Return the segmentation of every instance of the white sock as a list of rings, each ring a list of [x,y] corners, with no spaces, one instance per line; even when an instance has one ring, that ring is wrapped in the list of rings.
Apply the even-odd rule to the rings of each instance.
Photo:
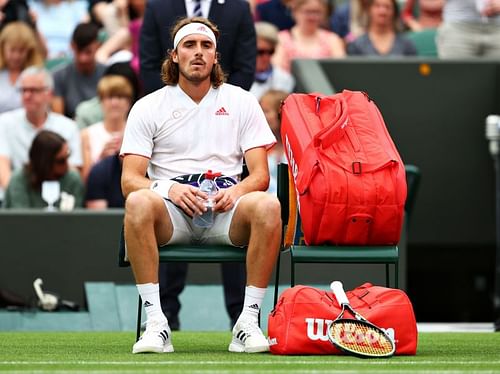
[[[145,311],[146,311],[147,319],[158,319],[156,320],[166,319],[161,308],[160,298],[159,291],[159,284],[148,283],[144,284],[136,284],[137,288],[142,300]]]
[[[255,287],[250,285],[245,287],[245,294],[243,310],[238,319],[252,320],[257,322],[259,314],[262,304],[267,288],[261,288]]]

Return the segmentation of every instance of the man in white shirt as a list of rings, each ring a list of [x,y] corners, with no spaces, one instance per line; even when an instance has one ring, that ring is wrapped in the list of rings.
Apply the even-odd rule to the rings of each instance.
[[[123,157],[122,190],[126,197],[125,220],[125,238],[127,245],[127,253],[147,315],[146,331],[133,348],[133,353],[152,352],[173,352],[170,328],[161,308],[158,283],[158,261],[157,246],[182,243],[228,244],[239,247],[247,246],[247,284],[243,309],[233,329],[233,338],[229,346],[231,352],[264,352],[269,350],[269,345],[258,325],[258,315],[279,250],[281,229],[280,206],[277,198],[264,192],[268,186],[267,150],[277,142],[266,122],[264,114],[253,95],[237,87],[223,83],[224,77],[216,56],[217,28],[205,18],[190,18],[179,21],[174,28],[173,49],[162,67],[162,78],[166,86],[139,100],[130,112],[120,153]],[[192,185],[179,183],[171,179],[183,175],[197,174],[212,170],[237,179],[242,170],[243,156],[250,174],[244,180],[218,192],[214,199],[214,225],[209,228],[200,228],[193,225],[192,216],[206,211],[203,201],[208,196]]]
[[[70,166],[81,167],[82,161],[80,135],[76,123],[62,115],[50,111],[50,105],[52,100],[54,83],[51,75],[47,70],[37,67],[29,67],[21,73],[19,80],[23,107],[4,113],[0,116],[0,190],[5,189],[9,182],[12,171],[22,168],[28,161],[28,153],[32,142],[37,133],[42,129],[54,131],[67,140],[71,153],[69,160]]]
[[[220,33],[217,48],[219,55],[219,63],[226,76],[226,82],[249,91],[254,79],[256,56],[256,40],[253,20],[249,4],[246,0],[148,0],[141,29],[139,47],[141,80],[145,95],[164,86],[159,73],[167,52],[173,48],[173,41],[170,34],[172,28],[180,18],[187,17],[201,16],[209,19],[217,25]],[[175,330],[180,329],[179,313],[181,306],[179,296],[184,288],[188,270],[188,263],[161,263],[160,268],[160,291],[163,310],[169,319],[171,328]],[[236,321],[243,304],[246,273],[244,264],[236,263],[222,263],[220,266],[226,310],[232,327]]]

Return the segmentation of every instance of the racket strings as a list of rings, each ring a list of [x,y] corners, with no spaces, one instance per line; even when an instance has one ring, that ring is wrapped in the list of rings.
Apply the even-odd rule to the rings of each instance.
[[[356,353],[372,356],[384,356],[392,353],[393,349],[393,343],[382,331],[360,321],[352,320],[342,320],[333,323],[330,328],[331,337],[340,348]]]

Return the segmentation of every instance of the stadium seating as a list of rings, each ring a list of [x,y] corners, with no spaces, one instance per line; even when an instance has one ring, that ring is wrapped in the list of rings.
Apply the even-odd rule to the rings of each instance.
[[[418,56],[433,57],[437,57],[438,55],[436,43],[436,29],[426,29],[421,31],[415,32],[407,32],[406,35],[410,40],[412,40],[417,50]]]
[[[57,68],[61,67],[71,62],[73,60],[69,57],[62,57],[58,58],[53,58],[46,60],[45,64],[45,68],[50,71],[54,71]]]

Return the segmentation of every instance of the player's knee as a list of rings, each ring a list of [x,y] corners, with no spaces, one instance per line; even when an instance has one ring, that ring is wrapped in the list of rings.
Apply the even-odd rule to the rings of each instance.
[[[274,196],[266,193],[261,193],[263,194],[259,194],[258,201],[256,205],[256,215],[261,223],[266,226],[271,228],[275,228],[280,227],[281,221],[281,207],[278,199]]]
[[[138,190],[129,194],[125,202],[125,219],[132,223],[135,222],[143,222],[149,218],[153,218],[154,206],[154,200],[150,190]]]

